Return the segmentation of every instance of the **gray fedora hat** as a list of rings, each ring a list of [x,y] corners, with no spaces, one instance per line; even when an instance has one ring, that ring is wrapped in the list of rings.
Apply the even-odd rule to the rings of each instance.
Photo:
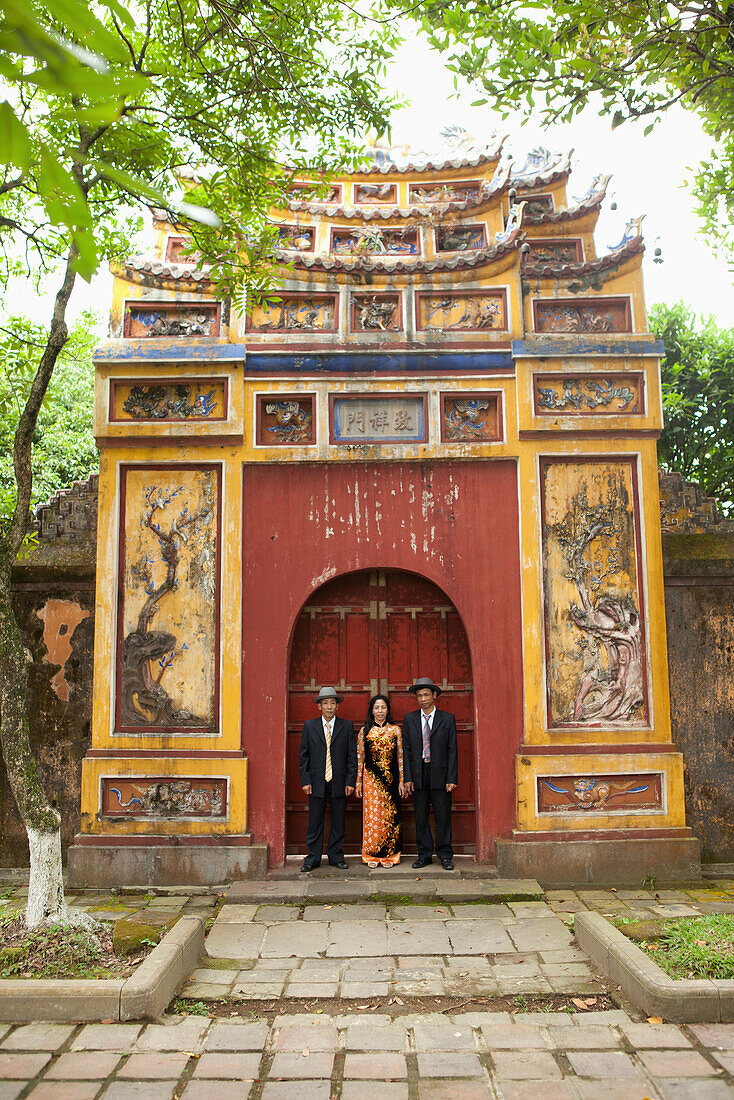
[[[439,696],[442,692],[442,688],[433,683],[432,679],[428,677],[423,677],[417,679],[413,685],[408,690],[415,695],[419,689],[428,688],[433,691]]]
[[[321,688],[317,696],[312,700],[316,703],[322,702],[328,698],[335,698],[340,704],[343,700],[343,696],[339,695],[334,687],[329,686]]]

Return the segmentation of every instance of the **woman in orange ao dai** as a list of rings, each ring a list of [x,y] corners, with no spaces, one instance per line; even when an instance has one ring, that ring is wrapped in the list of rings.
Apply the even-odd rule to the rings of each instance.
[[[400,800],[404,793],[402,738],[400,728],[392,719],[389,701],[386,695],[376,695],[370,700],[366,720],[358,736],[358,768],[356,794],[363,799],[363,821],[362,860],[370,867],[392,867],[400,862],[402,837]]]

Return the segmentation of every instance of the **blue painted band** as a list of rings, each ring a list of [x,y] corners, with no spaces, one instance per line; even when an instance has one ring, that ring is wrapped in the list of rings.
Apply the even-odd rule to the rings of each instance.
[[[95,361],[143,362],[244,361],[246,373],[268,374],[281,372],[314,374],[323,373],[345,374],[368,372],[382,373],[397,372],[421,374],[427,372],[443,372],[512,373],[515,369],[510,351],[457,351],[445,352],[441,350],[353,352],[274,352],[248,351],[245,344],[190,344],[156,341],[149,344],[116,342],[101,345],[92,353]]]
[[[536,357],[592,355],[621,356],[628,356],[632,355],[662,357],[666,352],[662,341],[637,339],[603,340],[577,335],[570,336],[566,339],[560,339],[555,335],[547,338],[542,336],[527,340],[516,340],[512,342],[512,353],[514,357]]]

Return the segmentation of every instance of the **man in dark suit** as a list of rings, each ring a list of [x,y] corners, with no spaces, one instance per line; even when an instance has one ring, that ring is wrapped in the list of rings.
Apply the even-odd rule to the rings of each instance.
[[[301,867],[301,872],[309,872],[321,864],[326,803],[329,800],[331,821],[327,849],[328,863],[343,870],[347,869],[344,853],[346,797],[354,792],[357,774],[357,754],[353,723],[337,717],[338,705],[344,700],[333,687],[323,687],[314,699],[321,713],[320,717],[304,722],[299,751],[299,767],[302,787],[309,797],[309,813],[307,835],[307,855]]]
[[[451,839],[451,815],[452,793],[458,782],[458,757],[456,723],[453,714],[437,709],[435,702],[442,690],[429,678],[422,677],[409,689],[416,697],[421,709],[407,713],[402,729],[405,787],[413,796],[417,839],[418,857],[412,866],[420,869],[432,862],[434,843],[429,821],[430,804],[433,804],[436,832],[436,852],[445,870],[454,870]]]

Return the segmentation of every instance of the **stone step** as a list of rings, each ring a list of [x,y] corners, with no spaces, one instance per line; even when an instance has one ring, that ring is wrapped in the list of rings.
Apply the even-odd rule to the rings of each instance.
[[[321,877],[318,870],[308,875],[302,874],[296,879],[242,880],[233,884],[226,895],[225,904],[273,904],[317,901],[322,903],[339,902],[362,902],[372,900],[405,898],[407,902],[441,900],[446,902],[479,901],[500,903],[508,901],[533,901],[542,899],[543,891],[537,880],[461,877],[454,873],[442,872],[442,877],[413,871],[412,876],[388,877],[389,873],[381,877],[351,876],[343,872],[341,878],[329,876]]]

